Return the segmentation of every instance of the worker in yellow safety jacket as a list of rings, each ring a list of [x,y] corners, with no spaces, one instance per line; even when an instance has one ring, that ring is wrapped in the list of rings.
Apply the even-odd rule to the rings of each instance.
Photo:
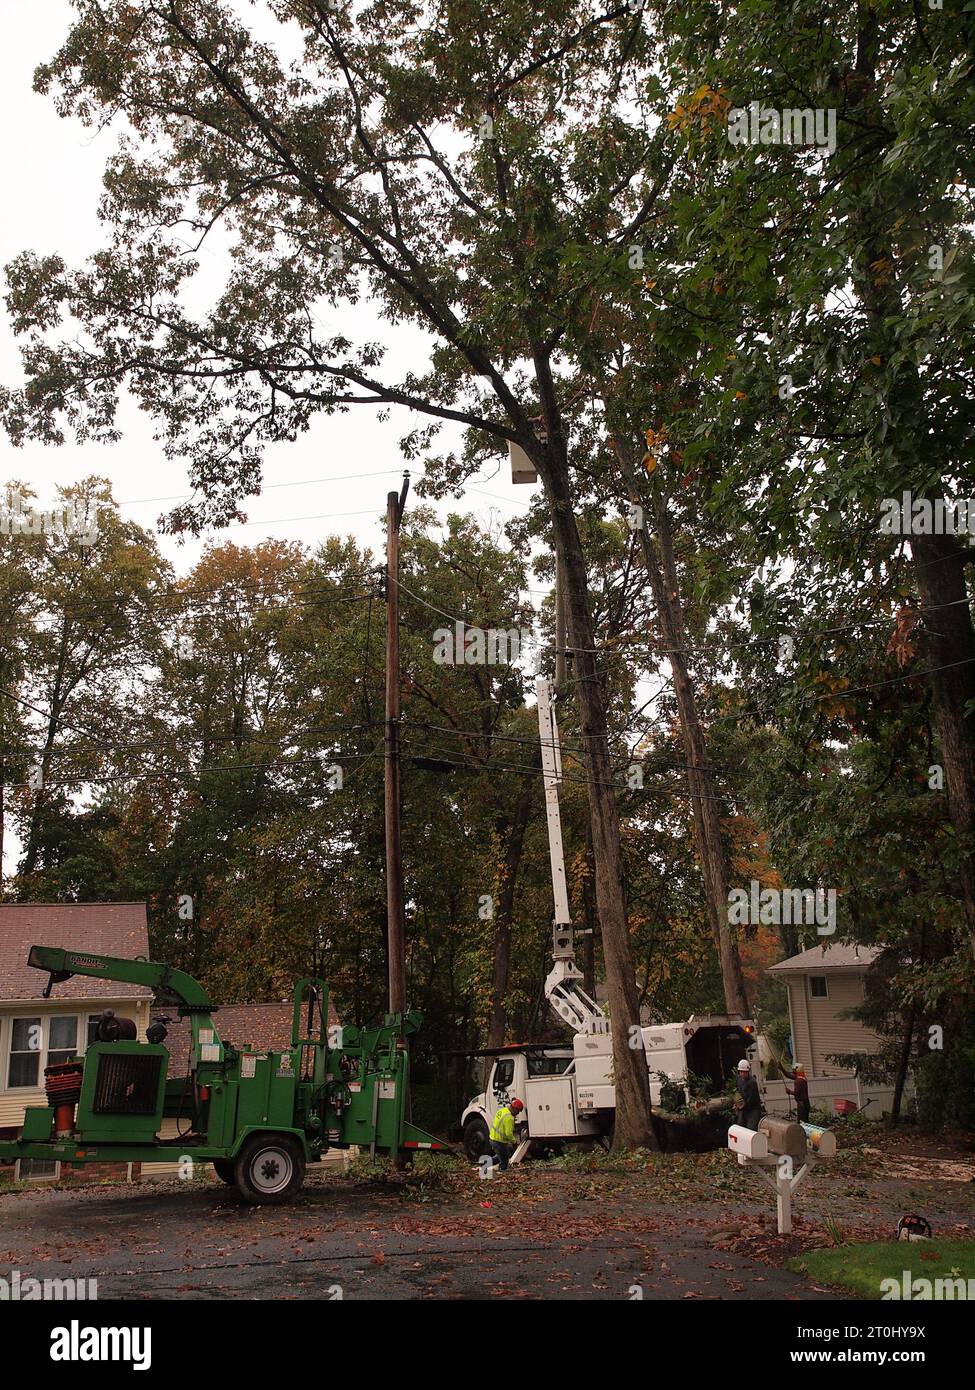
[[[502,1172],[507,1170],[512,1153],[518,1141],[515,1128],[515,1116],[525,1109],[520,1099],[514,1098],[506,1105],[501,1106],[496,1113],[490,1128],[489,1137],[494,1161],[499,1164]]]

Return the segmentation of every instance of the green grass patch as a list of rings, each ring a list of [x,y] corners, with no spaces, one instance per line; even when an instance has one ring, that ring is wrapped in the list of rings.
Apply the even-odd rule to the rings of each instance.
[[[884,1279],[895,1279],[903,1297],[903,1271],[910,1270],[910,1280],[926,1280],[932,1286],[929,1293],[924,1285],[911,1296],[921,1301],[937,1296],[935,1281],[966,1280],[966,1293],[962,1293],[961,1286],[942,1286],[941,1298],[966,1296],[969,1288],[975,1291],[975,1241],[933,1239],[925,1242],[893,1241],[842,1245],[838,1247],[812,1250],[790,1260],[788,1264],[792,1270],[805,1274],[818,1283],[836,1286],[868,1299],[880,1299],[886,1291],[882,1285]]]

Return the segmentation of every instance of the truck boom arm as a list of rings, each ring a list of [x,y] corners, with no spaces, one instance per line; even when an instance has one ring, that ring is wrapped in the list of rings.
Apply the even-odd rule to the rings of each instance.
[[[596,1024],[606,1018],[600,1006],[575,982],[584,978],[573,961],[557,960],[545,983],[545,995],[552,1009],[578,1033],[590,1033],[602,1031]]]
[[[539,730],[554,901],[553,968],[544,982],[545,996],[554,1012],[578,1033],[604,1032],[608,1025],[603,1010],[578,984],[584,977],[574,960],[574,934],[569,911],[558,790],[563,775],[558,729],[548,680],[540,677],[536,682]]]

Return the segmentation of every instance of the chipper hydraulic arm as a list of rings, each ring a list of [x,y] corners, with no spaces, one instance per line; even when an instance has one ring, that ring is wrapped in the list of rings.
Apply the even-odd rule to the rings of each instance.
[[[253,1203],[281,1203],[301,1187],[307,1162],[319,1161],[330,1148],[361,1147],[374,1154],[446,1147],[407,1121],[408,1057],[401,1040],[420,1026],[418,1014],[388,1015],[380,1028],[328,1027],[328,989],[323,979],[309,978],[295,984],[290,1049],[264,1052],[222,1039],[213,1018],[216,1007],[193,977],[160,963],[34,945],[28,964],[50,973],[45,995],[75,974],[149,986],[159,1001],[190,1022],[191,1044],[186,1073],[166,1080],[170,1053],[163,1043],[167,1030],[159,1020],[148,1030],[153,1041],[137,1041],[133,1023],[105,1014],[96,1040],[81,1057],[45,1068],[46,1106],[28,1107],[20,1139],[0,1144],[0,1159],[33,1158],[72,1164],[180,1162],[191,1175],[197,1163],[211,1162],[218,1176]],[[175,1120],[176,1137],[159,1137],[165,1118]]]

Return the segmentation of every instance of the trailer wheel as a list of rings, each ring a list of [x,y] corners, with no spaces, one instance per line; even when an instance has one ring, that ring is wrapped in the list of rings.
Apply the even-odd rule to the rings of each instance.
[[[232,1160],[222,1159],[214,1159],[212,1165],[215,1173],[220,1180],[229,1185],[234,1185],[235,1181],[235,1165]]]
[[[280,1204],[288,1201],[302,1185],[305,1173],[305,1159],[301,1146],[291,1135],[253,1135],[244,1143],[234,1166],[234,1179],[243,1198],[253,1204]]]
[[[477,1164],[481,1158],[492,1153],[488,1128],[484,1120],[478,1117],[473,1117],[465,1123],[463,1131],[463,1144],[467,1156],[472,1163]]]

